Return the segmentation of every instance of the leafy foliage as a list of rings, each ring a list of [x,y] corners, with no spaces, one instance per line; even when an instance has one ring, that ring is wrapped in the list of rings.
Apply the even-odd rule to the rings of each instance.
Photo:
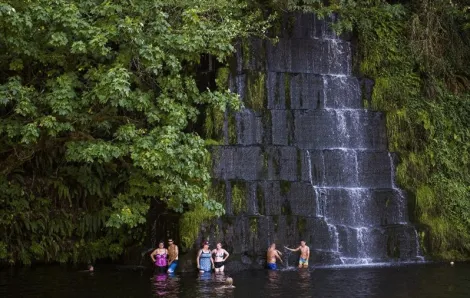
[[[0,172],[0,258],[11,262],[30,263],[34,261],[86,261],[104,257],[118,257],[127,246],[140,243],[145,235],[144,222],[151,198],[163,200],[169,209],[178,212],[204,209],[203,214],[221,215],[224,211],[222,205],[208,197],[207,190],[210,182],[209,155],[203,139],[188,127],[196,121],[201,105],[222,112],[228,107],[235,110],[239,107],[239,97],[222,88],[218,90],[199,90],[195,80],[201,54],[210,54],[223,64],[234,50],[234,39],[264,32],[267,25],[259,12],[242,1],[212,0],[149,0],[127,1],[87,0],[25,1],[11,0],[0,2]]]

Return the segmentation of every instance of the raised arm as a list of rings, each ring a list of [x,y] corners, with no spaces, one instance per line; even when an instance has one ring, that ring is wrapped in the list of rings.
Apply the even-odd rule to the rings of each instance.
[[[282,264],[283,262],[279,254],[279,251],[276,250],[275,253],[275,257],[279,259]]]
[[[296,248],[297,249],[292,249],[288,247],[284,246],[285,248],[289,250],[294,252],[295,251],[299,251],[300,247]]]
[[[310,250],[311,249],[307,248],[307,260],[309,260],[310,254]]]

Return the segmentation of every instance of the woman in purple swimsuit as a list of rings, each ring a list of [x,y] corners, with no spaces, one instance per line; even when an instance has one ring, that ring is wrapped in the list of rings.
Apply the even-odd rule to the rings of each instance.
[[[168,253],[167,249],[164,248],[164,242],[160,241],[158,245],[160,246],[152,252],[150,256],[156,267],[157,271],[157,273],[162,273],[166,272],[167,264]]]

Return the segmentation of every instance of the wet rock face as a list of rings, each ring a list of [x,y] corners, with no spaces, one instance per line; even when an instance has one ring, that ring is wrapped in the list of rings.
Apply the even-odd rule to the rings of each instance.
[[[213,147],[213,166],[214,184],[220,188],[218,199],[225,204],[227,214],[208,227],[202,236],[214,243],[221,240],[227,250],[234,255],[233,262],[239,267],[262,267],[266,250],[270,243],[276,243],[281,251],[284,245],[296,247],[301,240],[305,240],[312,250],[311,262],[332,264],[363,263],[396,259],[406,260],[416,258],[420,253],[415,229],[408,221],[406,196],[394,184],[395,166],[393,157],[387,150],[385,117],[382,113],[363,109],[361,90],[358,79],[351,74],[351,50],[349,41],[337,37],[327,24],[334,19],[320,20],[313,15],[294,14],[285,16],[279,33],[280,39],[275,45],[265,40],[252,40],[249,44],[239,45],[235,72],[231,75],[230,88],[241,95],[246,107],[239,112],[226,114],[223,127],[224,145]]]

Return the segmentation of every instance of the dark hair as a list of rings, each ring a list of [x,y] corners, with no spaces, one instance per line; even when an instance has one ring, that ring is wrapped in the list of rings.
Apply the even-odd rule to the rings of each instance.
[[[209,245],[209,242],[208,241],[204,241],[203,244],[204,245]]]
[[[160,244],[164,244],[164,241],[162,240],[158,242],[158,246]]]

